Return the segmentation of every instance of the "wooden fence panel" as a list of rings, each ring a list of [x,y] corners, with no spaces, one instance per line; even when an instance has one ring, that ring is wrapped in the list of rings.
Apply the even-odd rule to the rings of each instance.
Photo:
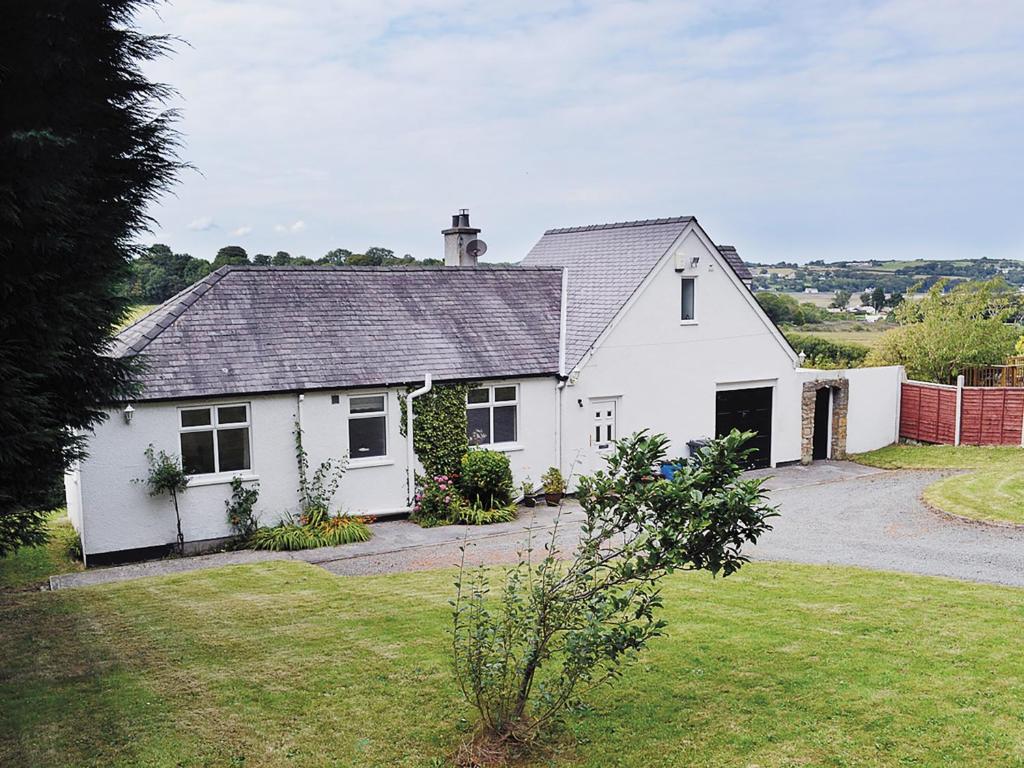
[[[963,393],[961,427],[961,443],[972,445],[1020,445],[1022,440],[1022,422],[1024,422],[1024,388],[976,388],[965,388]]]
[[[900,437],[924,442],[952,444],[955,440],[957,387],[923,384],[915,382],[903,382],[901,392],[900,421]]]
[[[962,394],[960,421],[960,443],[970,445],[1021,445],[1024,426],[1024,388],[964,387]],[[956,437],[957,387],[927,384],[907,380],[901,387],[900,437],[928,443],[954,444]]]

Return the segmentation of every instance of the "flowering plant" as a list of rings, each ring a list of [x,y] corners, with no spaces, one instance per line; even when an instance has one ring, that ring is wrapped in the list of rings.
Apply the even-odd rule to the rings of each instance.
[[[412,509],[412,516],[419,524],[427,526],[445,524],[457,517],[460,509],[465,505],[457,487],[458,476],[442,474],[431,476],[421,476]]]

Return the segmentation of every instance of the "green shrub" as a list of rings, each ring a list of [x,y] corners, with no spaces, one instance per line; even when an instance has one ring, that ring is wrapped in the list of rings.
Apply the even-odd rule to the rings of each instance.
[[[463,502],[455,507],[450,523],[460,525],[485,525],[512,522],[517,518],[517,506],[513,503],[492,508],[485,508],[477,504],[467,504]]]
[[[791,333],[787,333],[786,337],[797,352],[802,352],[806,357],[804,363],[804,367],[826,369],[853,368],[863,366],[869,351],[868,347],[857,344],[835,342],[811,335]]]
[[[556,467],[551,467],[541,475],[542,488],[545,494],[557,494],[564,493],[567,487],[567,484],[560,470]]]
[[[241,478],[237,476],[231,479],[232,494],[231,499],[225,501],[228,521],[237,536],[246,537],[251,536],[259,526],[252,510],[259,497],[258,483],[248,488],[245,487]]]
[[[465,499],[471,504],[490,509],[507,505],[511,502],[514,494],[514,483],[509,461],[507,456],[499,452],[481,449],[473,449],[464,455],[461,462],[460,488]]]
[[[304,524],[291,517],[275,526],[259,528],[255,531],[250,540],[251,546],[256,550],[289,551],[355,543],[370,540],[372,533],[364,518],[339,515],[317,524]]]
[[[457,476],[441,475],[418,477],[419,486],[413,504],[411,519],[423,527],[433,527],[452,523],[459,513],[459,507],[466,505],[456,487]]]
[[[413,400],[413,412],[415,421],[414,438],[414,451],[428,476],[454,475],[459,472],[461,459],[468,450],[466,399],[470,384],[452,384],[434,385],[431,391]],[[406,410],[402,407],[400,417],[400,431],[403,436],[407,435]]]

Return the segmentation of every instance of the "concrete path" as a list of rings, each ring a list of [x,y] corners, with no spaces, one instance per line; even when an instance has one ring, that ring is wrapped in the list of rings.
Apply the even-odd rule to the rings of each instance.
[[[773,503],[779,505],[781,515],[773,521],[774,529],[747,553],[754,559],[849,565],[1019,586],[1024,586],[1024,530],[958,521],[928,509],[920,500],[922,489],[947,473],[877,470],[846,462],[820,462],[808,467],[796,466],[751,473],[767,477]],[[540,506],[528,511],[515,523],[481,527],[460,526],[423,529],[405,520],[373,524],[374,538],[365,543],[291,553],[240,551],[93,570],[51,578],[51,588],[75,587],[243,563],[277,560],[294,560],[317,564],[336,574],[353,575],[383,573],[453,566],[460,562],[460,546],[468,541],[467,560],[472,563],[512,563],[532,529],[535,547],[548,542],[556,510]],[[578,536],[582,514],[574,503],[567,504],[559,529],[558,547],[569,550]]]

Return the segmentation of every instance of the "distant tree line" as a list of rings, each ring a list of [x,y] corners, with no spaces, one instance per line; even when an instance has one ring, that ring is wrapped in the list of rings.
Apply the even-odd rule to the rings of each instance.
[[[903,294],[913,288],[926,291],[942,280],[946,292],[965,281],[990,279],[1001,275],[1010,285],[1019,286],[1024,285],[1024,263],[1015,260],[979,258],[979,259],[950,261],[940,260],[906,262],[864,261],[843,261],[827,263],[822,260],[811,261],[803,265],[786,262],[768,265],[750,264],[755,273],[753,287],[757,290],[801,292],[808,288],[824,291],[847,291],[854,295],[879,288],[887,294]],[[760,273],[762,267],[779,270],[765,274]]]
[[[250,257],[245,249],[236,245],[225,246],[219,250],[212,262],[183,253],[175,253],[165,244],[154,244],[131,263],[126,289],[127,298],[133,303],[149,304],[160,303],[222,266],[230,265],[285,266],[311,266],[318,265],[341,266],[436,266],[442,264],[442,260],[430,258],[419,260],[408,254],[397,256],[392,250],[381,247],[369,247],[364,254],[341,248],[334,249],[318,259],[292,255],[281,250],[274,254],[258,253]]]

